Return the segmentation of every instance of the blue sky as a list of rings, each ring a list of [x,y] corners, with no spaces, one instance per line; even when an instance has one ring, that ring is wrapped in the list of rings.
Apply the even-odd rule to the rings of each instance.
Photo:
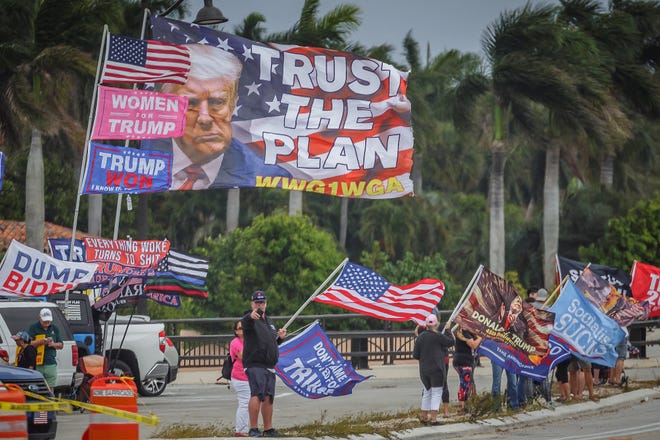
[[[528,0],[320,0],[320,13],[325,13],[340,4],[355,4],[362,10],[362,26],[352,34],[352,40],[359,41],[366,46],[370,46],[387,43],[395,47],[394,58],[403,62],[402,42],[407,32],[412,30],[412,35],[420,44],[423,54],[429,42],[432,56],[445,50],[454,49],[481,54],[481,38],[486,27],[496,19],[502,11],[523,7]],[[279,32],[290,28],[298,19],[304,0],[214,0],[214,6],[218,7],[229,20],[217,29],[233,33],[233,29],[251,12],[261,12],[266,18],[265,26],[269,32]],[[203,4],[202,0],[187,0],[189,9],[193,15]],[[532,0],[532,3],[547,3],[554,4],[558,1],[541,2]]]

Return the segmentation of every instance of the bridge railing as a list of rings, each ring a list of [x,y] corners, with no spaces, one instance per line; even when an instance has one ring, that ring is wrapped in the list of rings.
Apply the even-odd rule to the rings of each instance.
[[[326,330],[334,327],[332,321],[360,318],[365,319],[363,315],[353,314],[332,314],[299,316],[295,322],[297,329],[317,319],[328,336],[346,360],[350,360],[355,368],[368,368],[369,361],[386,365],[402,360],[411,360],[414,344],[414,325],[410,323],[410,330],[392,330],[390,323],[383,321],[383,329],[350,331]],[[156,321],[165,324],[167,334],[173,342],[179,354],[179,368],[208,367],[219,368],[229,350],[229,345],[233,337],[232,326],[240,317],[222,318],[173,319]],[[658,325],[658,319],[634,322],[630,327],[630,342],[640,348],[641,357],[646,357],[645,345],[660,344],[660,337],[655,330]],[[273,316],[272,318],[278,327],[283,326],[291,316]],[[442,324],[449,318],[450,311],[441,311],[439,318]],[[181,330],[192,327],[198,330],[193,334]],[[293,329],[289,327],[289,335]]]

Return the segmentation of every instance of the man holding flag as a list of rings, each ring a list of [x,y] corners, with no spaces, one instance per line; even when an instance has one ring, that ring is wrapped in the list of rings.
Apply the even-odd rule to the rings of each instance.
[[[286,328],[277,330],[272,320],[266,314],[266,296],[263,291],[257,290],[251,295],[251,311],[241,319],[244,335],[243,363],[248,380],[251,395],[248,407],[250,427],[249,436],[253,437],[257,436],[276,437],[280,434],[273,427],[272,422],[275,387],[275,367],[279,358],[278,344],[282,342],[286,336]],[[259,411],[262,415],[264,432],[260,432],[258,428],[258,421]]]

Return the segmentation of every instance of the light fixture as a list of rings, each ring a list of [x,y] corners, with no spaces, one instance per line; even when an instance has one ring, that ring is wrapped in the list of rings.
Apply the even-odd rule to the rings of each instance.
[[[193,22],[197,24],[204,25],[210,25],[223,23],[229,21],[222,13],[219,9],[213,6],[213,0],[204,0],[204,7],[198,12],[196,17]]]

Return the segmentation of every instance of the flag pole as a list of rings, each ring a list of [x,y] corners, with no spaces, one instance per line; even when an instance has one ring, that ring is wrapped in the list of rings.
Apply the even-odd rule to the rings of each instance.
[[[480,265],[470,281],[452,313],[449,318],[447,322],[452,322],[462,307],[461,307],[464,303],[469,297],[472,292],[472,288],[475,282],[476,282],[483,271],[484,267],[483,265]]]
[[[325,286],[344,266],[348,262],[348,258],[345,258],[334,270],[326,279],[316,290],[301,306],[291,317],[287,322],[282,328],[286,330],[287,328],[292,322],[302,311],[321,291]]]
[[[85,172],[89,158],[89,146],[91,135],[93,116],[98,93],[98,87],[100,71],[103,58],[106,50],[107,36],[109,31],[107,25],[104,25],[103,29],[101,46],[98,59],[93,92],[89,115],[82,160],[80,176],[79,177],[78,189],[74,212],[74,217],[71,232],[71,237],[69,253],[69,262],[73,261],[74,248],[75,244],[75,238],[80,208],[80,202],[85,176]],[[64,307],[64,313],[66,318],[68,318],[68,311],[69,289],[65,290]]]
[[[571,276],[567,274],[560,283],[552,292],[551,294],[546,300],[540,308],[545,309],[547,304],[557,296],[560,290],[570,277]]]
[[[119,193],[117,196],[117,202],[115,216],[115,220],[113,234],[113,240],[117,240],[120,222],[121,212],[121,207],[123,199],[123,194]],[[146,31],[146,25],[148,17],[150,13],[149,9],[145,8],[144,11],[142,24],[140,38],[144,40]],[[129,145],[129,140],[127,139],[124,144],[124,148],[127,148]],[[137,84],[134,84],[132,88],[133,90],[137,90]],[[127,195],[129,205],[130,203],[130,194]]]

